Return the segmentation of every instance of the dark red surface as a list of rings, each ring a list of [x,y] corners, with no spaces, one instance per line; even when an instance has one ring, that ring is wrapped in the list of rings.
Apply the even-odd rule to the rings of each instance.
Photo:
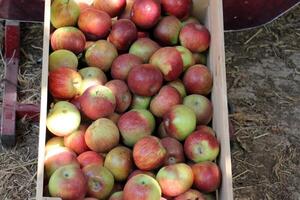
[[[39,120],[40,109],[39,105],[29,104],[17,104],[16,111],[17,118],[21,118],[26,117],[26,119],[29,119],[35,122],[38,122]]]
[[[44,1],[46,0],[0,0],[0,18],[5,19],[17,20],[24,21],[43,21],[44,9]]]
[[[300,0],[223,0],[224,18],[224,24],[226,30],[234,30],[253,27],[261,25],[266,23],[273,19],[287,10],[300,1]]]

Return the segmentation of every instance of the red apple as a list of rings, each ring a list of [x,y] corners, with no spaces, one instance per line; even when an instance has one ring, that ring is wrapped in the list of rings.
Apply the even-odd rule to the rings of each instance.
[[[199,20],[196,18],[194,17],[190,17],[188,18],[183,21],[182,22],[182,26],[184,26],[188,24],[193,23],[200,24]]]
[[[111,150],[106,156],[104,164],[105,167],[110,170],[110,171],[113,175],[116,181],[122,181],[126,180],[132,170],[133,166],[132,152],[129,148],[122,146],[118,146]]]
[[[181,28],[181,22],[174,16],[166,16],[161,19],[155,28],[153,33],[155,38],[161,43],[164,45],[176,45],[178,42],[179,35]]]
[[[113,193],[108,200],[123,200],[123,191],[119,191],[114,193]]]
[[[185,47],[191,51],[195,53],[200,53],[208,49],[208,48],[210,44],[210,33],[206,27],[202,25],[194,23],[189,23],[182,28],[180,32],[179,38],[181,45]]]
[[[187,18],[190,14],[190,13],[192,6],[192,0],[161,0],[162,8],[166,14],[173,15],[180,19],[182,19]]]
[[[209,162],[205,162],[194,164],[192,167],[193,172],[194,176],[194,184],[196,188],[203,192],[207,193],[212,192],[218,189],[220,185],[221,181],[221,171],[217,165],[215,163],[208,161]]]
[[[56,28],[58,28],[66,26],[75,26],[77,23],[78,18],[80,14],[80,9],[77,3],[73,0],[66,1],[62,0],[53,0],[52,4],[51,5],[51,24]]]
[[[148,63],[148,62],[150,58],[160,47],[157,43],[149,38],[145,37],[147,38],[141,38],[135,41],[131,46],[128,53],[133,54],[139,57],[143,60],[144,63]]]
[[[218,155],[220,150],[220,146],[218,141],[216,137],[215,137],[211,134],[199,131],[196,131],[189,135],[185,141],[184,146],[185,155],[191,160],[197,163],[200,162],[207,161],[211,161],[215,160]]]
[[[61,49],[59,50],[57,50],[51,53],[49,57],[49,71],[52,71],[58,68],[63,67],[68,67],[72,69],[77,70],[78,62],[78,60],[76,56],[73,52],[67,50]]]
[[[146,136],[151,135],[155,128],[155,120],[153,116],[148,110],[140,109],[133,109],[123,114],[120,118],[118,122],[118,127],[122,136],[124,144],[131,147],[138,141],[142,138]]]
[[[139,174],[144,174],[152,177],[155,178],[155,174],[153,172],[149,171],[137,170],[135,170],[129,175],[127,180],[128,180],[133,177]]]
[[[186,192],[180,195],[173,199],[176,200],[188,200],[186,199],[191,200],[206,200],[206,199],[203,195],[203,194],[196,190],[192,189],[191,189]]]
[[[148,29],[154,27],[157,23],[160,17],[161,13],[161,11],[160,2],[156,0],[138,0],[136,1],[135,1],[132,7],[131,14],[131,20],[139,27],[143,29]]]
[[[88,39],[95,40],[104,38],[108,35],[112,25],[111,19],[109,15],[105,12],[98,10],[94,8],[88,8],[81,12],[81,13],[78,20],[78,26],[86,35]]]
[[[79,74],[80,74],[83,80],[82,81],[80,92],[82,94],[83,94],[85,90],[92,86],[99,85],[103,85],[107,82],[107,78],[104,72],[100,69],[96,67],[86,67],[79,70]]]
[[[165,80],[170,81],[176,80],[180,76],[183,71],[183,61],[179,52],[175,47],[165,47],[158,50],[152,55],[150,59],[150,63],[159,68],[163,75]]]
[[[64,137],[64,145],[74,151],[75,153],[80,154],[84,152],[89,150],[89,149],[86,144],[84,137],[85,132],[87,128],[87,126],[85,125],[79,125],[81,126],[77,130],[73,132],[69,135]]]
[[[82,170],[85,175],[86,175],[88,188],[87,193],[89,196],[94,197],[98,199],[107,199],[110,194],[113,188],[114,182],[114,178],[110,171],[106,168],[100,165],[96,164],[91,164],[86,166],[82,169]]]
[[[94,0],[94,7],[105,12],[109,14],[112,18],[117,16],[118,15],[123,11],[126,6],[126,0]]]
[[[180,79],[176,79],[178,80],[175,80],[171,82],[170,82],[167,84],[175,88],[180,94],[183,99],[186,95],[186,91],[185,87],[183,83]]]
[[[111,80],[104,85],[109,88],[115,96],[116,100],[116,112],[121,113],[122,113],[127,110],[128,107],[130,106],[132,97],[130,92],[125,82],[121,80]]]
[[[182,163],[178,163],[178,164],[169,165],[162,168],[158,171],[156,178],[162,190],[163,194],[170,197],[174,197],[179,195],[185,192],[189,189],[190,189],[193,183],[194,178],[192,168],[186,164]]]
[[[158,138],[153,136],[146,136],[138,141],[134,146],[133,151],[133,158],[136,165],[139,169],[144,170],[151,170],[159,168],[162,165],[167,154],[166,150],[163,146]]]
[[[46,142],[45,149],[45,153],[46,153],[51,150],[56,148],[63,147],[64,147],[64,139],[63,137],[59,137],[55,136],[57,137],[53,137]]]
[[[105,40],[100,40],[96,42],[86,51],[85,58],[86,61],[89,66],[97,67],[106,72],[107,71],[109,70],[114,60],[118,55],[118,53],[114,45],[109,42]]]
[[[74,97],[79,94],[80,86],[81,88],[82,78],[79,73],[75,70],[67,67],[60,67],[50,72],[49,75],[48,81],[49,85],[49,90],[51,94],[54,98],[65,99],[70,99]]]
[[[132,101],[131,104],[131,108],[134,109],[148,109],[149,105],[150,105],[151,97],[140,96],[138,95],[133,95]]]
[[[197,64],[199,65],[195,65],[189,68],[184,75],[183,80],[185,87],[190,94],[193,93],[195,94],[206,95],[210,93],[212,88],[213,83],[213,79],[211,74],[209,70],[206,66]]]
[[[195,60],[193,55],[191,51],[186,48],[182,46],[176,46],[176,48],[179,52],[181,55],[181,57],[183,61],[183,71],[185,71],[190,67],[194,65],[195,65]]]
[[[197,124],[201,124],[205,125],[209,123],[211,121],[213,113],[213,109],[211,101],[206,97],[201,95],[194,94],[192,95],[186,96],[183,101],[183,104],[187,106],[195,112],[197,119]]]
[[[115,123],[108,119],[104,118],[100,118],[92,123],[87,129],[85,133],[85,140],[88,147],[92,150],[97,152],[104,153],[109,151],[119,144],[119,131]]]
[[[121,19],[116,22],[113,24],[111,32],[108,38],[111,43],[120,51],[124,51],[128,50],[130,46],[137,38],[137,30],[135,25],[131,20],[125,19]]]
[[[129,179],[125,185],[123,192],[123,200],[153,200],[160,199],[161,195],[161,190],[159,185],[155,179],[150,176],[142,174],[139,174]]]
[[[81,167],[82,168],[83,168],[88,165],[93,164],[103,165],[104,161],[104,159],[102,155],[97,153],[93,151],[88,151],[81,153],[78,157],[77,155],[77,160],[79,163]]]
[[[68,101],[75,106],[78,110],[79,111],[81,111],[81,107],[80,98],[82,96],[76,96],[72,99]],[[81,116],[82,118],[85,116]]]
[[[83,33],[78,29],[74,27],[63,27],[56,29],[52,35],[51,36],[51,46],[54,51],[56,50],[63,49],[69,50],[76,54],[82,53],[84,51],[86,39]]]
[[[62,136],[60,137],[66,136],[70,134],[74,131],[77,130],[80,124],[81,120],[80,112],[78,110],[74,105],[66,101],[59,101],[50,109],[48,114],[47,117],[46,125],[49,131],[55,135],[58,136]],[[61,123],[64,122],[66,123]]]
[[[198,125],[196,129],[198,131],[204,132],[210,134],[214,136],[216,136],[216,134],[214,130],[210,127],[206,125]]]
[[[49,177],[58,169],[63,166],[70,165],[78,166],[79,168],[79,163],[77,162],[76,155],[73,151],[66,147],[59,147],[52,149],[46,153],[44,163],[46,176]]]
[[[87,181],[85,176],[81,170],[78,166],[70,165],[66,166],[64,166],[56,170],[50,178],[48,187],[50,195],[54,197],[59,197],[66,200],[71,199],[82,199],[85,197],[87,190]]]
[[[163,122],[164,126],[165,129],[169,136],[181,141],[185,140],[195,129],[196,127],[196,116],[194,112],[188,107],[184,105],[174,105],[169,112],[165,114]]]
[[[149,37],[149,32],[140,30],[139,29],[137,34],[139,39],[141,38],[145,38]]]
[[[100,85],[96,85],[90,87],[86,90],[85,91],[80,98],[81,108],[83,113],[89,118],[93,120],[94,120],[98,119],[102,117],[106,117],[110,115],[114,112],[116,105],[116,100],[114,95],[112,91],[108,88],[104,86]]]
[[[111,75],[113,79],[115,79],[126,80],[129,72],[133,66],[142,64],[143,63],[142,59],[135,55],[131,54],[123,54],[119,56],[113,61],[111,68]]]
[[[130,89],[133,93],[142,96],[152,96],[158,92],[161,87],[163,82],[163,78],[162,74],[159,69],[154,66],[155,65],[147,64],[141,64],[143,65],[138,65],[133,67],[130,71],[127,78],[127,82]]]
[[[150,111],[157,117],[162,117],[175,105],[181,104],[182,102],[181,96],[177,90],[171,86],[167,86],[169,85],[162,87],[157,95],[152,98],[150,105]]]
[[[166,137],[161,140],[161,142],[162,144],[167,151],[167,155],[164,161],[164,165],[170,165],[183,162],[185,161],[184,153],[182,144],[177,140],[173,138],[169,137]]]

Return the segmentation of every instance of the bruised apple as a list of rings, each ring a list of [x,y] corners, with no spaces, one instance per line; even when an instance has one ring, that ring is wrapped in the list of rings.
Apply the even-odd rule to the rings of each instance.
[[[161,189],[158,183],[155,179],[150,176],[143,174],[139,174],[129,179],[125,185],[123,192],[123,200],[159,200],[161,197]]]
[[[67,0],[69,1],[61,0],[53,0],[52,4],[51,5],[51,16],[50,20],[52,25],[56,28],[58,28],[66,26],[73,26],[77,24],[77,21],[80,14],[80,9],[77,3],[73,0]]]
[[[124,9],[126,6],[126,0],[94,0],[94,2],[93,4],[95,8],[103,11],[109,14],[111,18],[113,18],[120,14]]]
[[[74,97],[79,94],[82,82],[82,78],[79,73],[75,70],[67,67],[61,67],[54,70],[49,73],[48,83],[49,85],[49,90],[51,94],[54,98],[63,99],[70,99]]]
[[[60,137],[66,136],[70,134],[74,131],[77,130],[80,124],[81,120],[80,112],[78,110],[74,105],[66,101],[59,101],[50,109],[48,114],[47,116],[46,125],[49,131],[52,133],[57,136],[62,136]]]
[[[100,118],[92,123],[87,129],[85,133],[85,140],[87,145],[90,149],[99,153],[104,153],[109,151],[119,144],[119,131],[115,123],[108,119],[104,118]]]
[[[159,44],[149,38],[145,37],[137,40],[132,44],[129,50],[129,54],[133,54],[139,57],[143,60],[144,63],[148,63],[149,60],[152,55],[160,48]]]
[[[83,79],[81,84],[80,93],[83,94],[85,90],[92,86],[99,85],[103,85],[107,82],[107,78],[104,72],[100,69],[96,67],[86,67],[79,70],[79,73]]]
[[[84,137],[85,132],[87,128],[87,126],[85,125],[80,125],[78,129],[79,130],[77,130],[73,132],[69,135],[64,137],[64,143],[65,147],[67,147],[74,151],[75,153],[80,154],[84,152],[89,150],[89,149],[86,144]]]
[[[68,67],[72,69],[77,70],[78,62],[78,60],[76,56],[73,52],[67,50],[61,49],[59,50],[57,50],[51,53],[49,57],[49,71],[52,71],[58,68],[63,67]]]
[[[88,151],[84,152],[77,156],[77,160],[79,163],[81,167],[82,168],[83,168],[88,165],[93,164],[103,165],[104,161],[104,159],[102,155],[97,153],[93,151]]]
[[[167,153],[166,149],[165,149],[160,140],[160,139],[154,136],[146,136],[138,141],[134,146],[133,151],[133,158],[136,165],[139,169],[144,170],[152,170],[158,168],[162,165]]]
[[[164,165],[169,165],[184,162],[185,160],[183,148],[182,144],[177,140],[173,138],[169,137],[166,137],[161,140],[161,142],[162,144],[167,151],[167,155],[164,161]]]

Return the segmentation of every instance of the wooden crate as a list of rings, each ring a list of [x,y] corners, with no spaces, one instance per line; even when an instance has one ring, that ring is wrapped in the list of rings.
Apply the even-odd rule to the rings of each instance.
[[[211,42],[208,59],[208,66],[210,69],[214,79],[214,83],[211,96],[214,109],[213,122],[213,126],[221,145],[221,150],[217,162],[222,171],[222,183],[217,195],[217,199],[224,200],[233,200],[231,163],[230,146],[228,121],[227,98],[226,78],[225,61],[224,41],[223,22],[223,9],[221,0],[193,0],[194,5],[193,14],[207,26],[211,34]],[[43,197],[44,181],[44,165],[46,134],[46,122],[48,98],[48,90],[47,86],[48,82],[48,65],[49,47],[50,25],[50,8],[51,0],[46,0],[45,3],[44,38],[43,45],[43,61],[41,91],[41,107],[40,120],[39,145],[38,166],[36,200],[60,200],[57,198]]]

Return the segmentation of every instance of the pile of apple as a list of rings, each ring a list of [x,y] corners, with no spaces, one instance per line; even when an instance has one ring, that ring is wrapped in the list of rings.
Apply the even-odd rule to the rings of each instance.
[[[205,65],[205,55],[210,43],[210,32],[196,19],[189,16],[193,5],[191,0],[96,0],[92,1],[66,0],[53,0],[51,6],[51,53],[49,57],[49,75],[48,84],[50,96],[53,101],[47,116],[47,128],[50,136],[46,144],[45,167],[45,195],[60,197],[64,200],[90,200],[94,199],[125,200],[160,200],[164,199],[185,200],[193,200],[214,199],[212,193],[218,189],[221,179],[220,169],[214,161],[219,153],[219,143],[212,128],[207,125],[211,122],[213,110],[209,97],[213,84],[212,75]]]

